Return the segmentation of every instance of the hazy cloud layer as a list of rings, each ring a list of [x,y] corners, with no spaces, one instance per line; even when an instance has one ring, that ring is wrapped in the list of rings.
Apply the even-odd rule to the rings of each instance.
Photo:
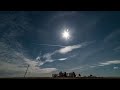
[[[37,61],[34,61],[27,58],[23,55],[19,53],[16,54],[18,55],[26,62],[20,65],[18,64],[14,64],[5,62],[1,62],[0,65],[0,75],[1,73],[4,74],[10,72],[12,73],[6,77],[16,77],[16,76],[19,77],[23,77],[25,73],[27,67],[29,64],[29,67],[28,72],[26,76],[34,76],[32,77],[36,76],[40,76],[41,74],[50,73],[51,73],[57,70],[56,68],[40,68]],[[5,77],[7,76],[3,76]]]
[[[120,44],[120,28],[119,30],[120,17],[119,19],[120,13],[118,12],[82,12],[49,12],[51,13],[45,12],[26,12],[22,11],[18,12],[14,11],[13,12],[9,11],[11,12],[0,12],[0,75],[1,77],[8,76],[22,76],[23,78],[27,65],[29,64],[30,66],[28,70],[27,76],[44,76],[49,74],[49,76],[50,76],[52,72],[59,70],[74,71],[81,71],[79,70],[85,71],[87,68],[88,70],[87,72],[91,73],[92,72],[88,69],[92,69],[94,74],[94,70],[98,73],[102,71],[104,76],[105,74],[110,76],[109,72],[111,72],[111,76],[112,75],[112,71],[111,70],[116,71],[114,73],[118,75],[119,68],[120,62],[119,63],[120,56],[119,58]],[[59,36],[61,32],[60,30],[66,28],[66,27],[70,29],[72,39],[71,37],[70,43],[63,42],[62,40],[59,40],[61,36],[59,38]],[[109,68],[107,67],[111,67],[109,71],[105,71],[105,68]],[[36,45],[37,42],[42,43],[41,45],[37,44]],[[41,55],[37,55],[41,51],[42,51]],[[93,40],[97,41],[93,44],[90,44],[94,42]],[[38,56],[36,59],[34,57]],[[64,45],[68,45],[69,46],[64,46]],[[89,42],[84,42],[87,41]],[[82,42],[84,43],[79,43]],[[108,60],[110,61],[105,61]]]

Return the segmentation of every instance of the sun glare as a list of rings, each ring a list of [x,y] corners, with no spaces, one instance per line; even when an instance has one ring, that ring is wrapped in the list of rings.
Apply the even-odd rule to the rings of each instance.
[[[71,37],[70,36],[68,29],[66,30],[64,30],[63,34],[62,32],[62,37],[67,40]]]

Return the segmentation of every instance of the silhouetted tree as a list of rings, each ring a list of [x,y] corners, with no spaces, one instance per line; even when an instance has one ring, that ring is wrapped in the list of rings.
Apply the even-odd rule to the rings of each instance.
[[[64,77],[67,77],[67,73],[65,71],[64,73]]]
[[[76,77],[76,75],[74,71],[73,73],[73,77]]]
[[[93,75],[90,75],[91,78]]]
[[[79,74],[78,77],[81,77],[81,74]]]
[[[59,73],[59,77],[63,77],[63,74],[61,70]]]
[[[58,76],[57,74],[52,74],[52,78],[53,76],[54,78]]]

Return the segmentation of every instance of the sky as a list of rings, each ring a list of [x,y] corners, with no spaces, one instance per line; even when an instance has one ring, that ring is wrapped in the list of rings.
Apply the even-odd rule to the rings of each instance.
[[[25,77],[51,77],[53,73],[57,73],[61,71],[66,72],[71,72],[80,73],[83,77],[91,74],[96,76],[113,77],[120,77],[120,11],[0,11],[0,78],[5,77],[24,77],[24,75],[28,65],[29,65],[28,71]],[[69,39],[63,38],[63,34],[67,29],[69,32]]]

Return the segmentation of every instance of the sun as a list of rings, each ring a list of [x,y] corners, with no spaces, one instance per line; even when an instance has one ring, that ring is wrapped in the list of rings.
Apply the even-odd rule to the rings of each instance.
[[[62,33],[62,37],[67,40],[70,38],[70,34],[68,29],[64,30],[64,32]]]

